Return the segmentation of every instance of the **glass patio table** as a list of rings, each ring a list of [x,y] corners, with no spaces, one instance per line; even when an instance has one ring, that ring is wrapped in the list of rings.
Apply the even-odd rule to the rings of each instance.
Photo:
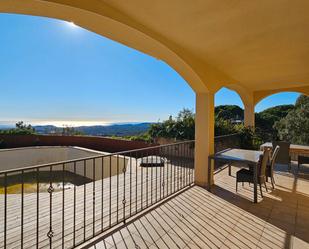
[[[231,175],[230,164],[234,162],[242,162],[241,167],[245,167],[245,166],[249,168],[251,164],[253,169],[254,175],[254,203],[257,203],[257,192],[258,176],[257,171],[258,173],[258,164],[260,156],[264,153],[261,151],[250,150],[238,149],[227,149],[222,151],[221,151],[209,156],[209,165],[211,165],[211,160],[225,162],[229,165],[229,175]],[[208,167],[208,190],[211,191],[211,167]]]

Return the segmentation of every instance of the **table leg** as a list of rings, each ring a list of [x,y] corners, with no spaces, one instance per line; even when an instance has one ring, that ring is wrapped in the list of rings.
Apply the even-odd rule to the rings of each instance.
[[[231,175],[231,163],[228,163],[228,173],[230,177]]]
[[[254,203],[255,203],[259,202],[257,200],[257,185],[258,181],[257,176],[258,178],[257,173],[257,164],[255,164],[253,168],[254,178]]]

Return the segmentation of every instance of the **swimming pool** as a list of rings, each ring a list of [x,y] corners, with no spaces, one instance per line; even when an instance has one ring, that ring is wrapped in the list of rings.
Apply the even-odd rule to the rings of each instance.
[[[17,171],[7,173],[4,180],[4,174],[0,174],[0,194],[4,194],[5,190],[7,194],[12,194],[42,192],[46,192],[52,181],[53,191],[60,191],[64,188],[67,189],[94,181],[120,174],[129,160],[119,156],[109,156],[109,153],[72,146],[40,146],[38,147],[30,147],[0,150],[0,173],[12,169]]]

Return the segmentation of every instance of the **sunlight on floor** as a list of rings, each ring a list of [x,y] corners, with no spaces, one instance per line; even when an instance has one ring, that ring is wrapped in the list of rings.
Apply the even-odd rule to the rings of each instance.
[[[308,180],[293,175],[280,169],[275,176],[276,184],[276,189],[271,192],[271,185],[268,184],[269,192],[264,191],[265,195],[263,201],[260,197],[258,204],[252,204],[252,186],[247,185],[239,188],[239,193],[235,193],[235,172],[239,169],[232,166],[232,176],[228,176],[227,169],[223,170],[215,176],[216,185],[212,194],[202,188],[195,186],[189,189],[129,223],[125,226],[106,237],[99,239],[93,244],[92,248],[309,248],[309,200]]]

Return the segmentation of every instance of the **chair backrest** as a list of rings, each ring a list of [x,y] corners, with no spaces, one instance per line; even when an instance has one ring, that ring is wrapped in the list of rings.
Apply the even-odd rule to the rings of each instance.
[[[280,147],[278,144],[273,151],[271,158],[270,165],[272,169],[273,169],[277,159],[279,151],[280,151]]]
[[[280,149],[277,156],[276,161],[278,163],[285,164],[289,164],[290,162],[290,154],[289,156],[290,148],[290,142],[278,141],[274,141],[272,144],[275,149],[277,145],[278,147],[279,145]]]
[[[260,156],[259,167],[260,165],[259,175],[260,177],[264,177],[265,175],[267,163],[268,163],[270,155],[270,148],[266,148],[263,153],[264,154]]]

